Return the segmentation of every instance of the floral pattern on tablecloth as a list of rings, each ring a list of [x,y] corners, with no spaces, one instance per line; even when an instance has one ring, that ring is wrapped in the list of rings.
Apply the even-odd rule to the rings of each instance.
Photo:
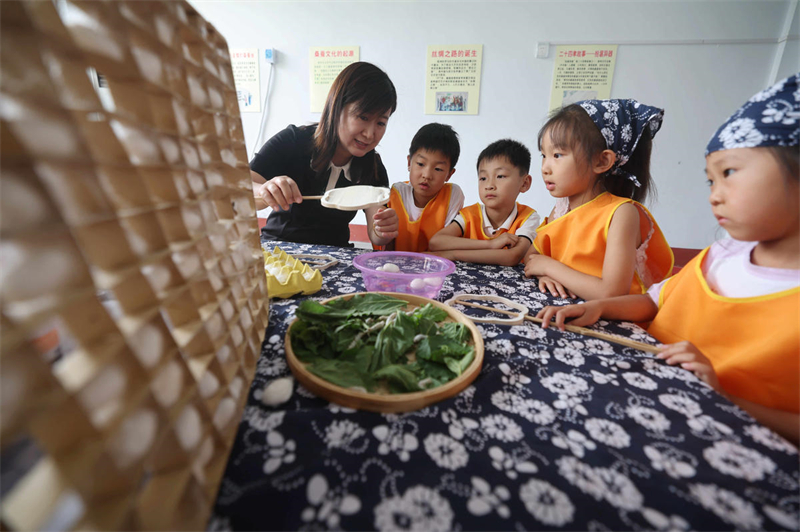
[[[285,360],[284,335],[300,298],[270,300],[270,320],[252,389],[218,494],[209,530],[531,530],[535,529],[642,530],[798,529],[800,525],[800,476],[797,449],[714,392],[690,373],[667,365],[647,353],[601,340],[542,328],[530,323],[515,326],[479,324],[485,343],[484,367],[476,380],[458,396],[407,414],[380,414],[353,410],[319,399],[296,383],[290,401],[272,408],[261,403],[261,390],[273,380],[291,375]],[[445,282],[439,301],[461,293],[501,295],[523,304],[533,313],[546,304],[568,304],[539,292],[535,282],[523,277],[521,269],[460,263]],[[328,253],[341,262],[323,273],[324,285],[315,300],[364,290],[360,274],[351,261],[362,250],[284,243],[277,244],[290,253]],[[635,324],[600,322],[598,326],[607,332],[650,343],[657,342]]]

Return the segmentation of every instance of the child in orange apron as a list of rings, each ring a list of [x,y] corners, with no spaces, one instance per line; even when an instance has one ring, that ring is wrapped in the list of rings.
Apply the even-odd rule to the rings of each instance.
[[[653,283],[661,280],[671,272],[673,264],[672,251],[650,212],[640,202],[646,198],[652,180],[649,169],[652,139],[662,124],[663,110],[629,100],[588,100],[562,108],[546,122],[538,134],[538,143],[542,156],[542,178],[551,195],[558,198],[554,209],[538,229],[536,238],[525,258],[525,276],[537,277],[540,290],[556,295],[594,299],[632,293],[641,294]]]
[[[666,345],[657,356],[671,365],[680,364],[770,428],[796,443],[800,440],[800,236],[800,94],[797,74],[755,95],[717,130],[706,149],[706,171],[711,190],[709,200],[716,219],[732,238],[719,241],[706,248],[675,276],[651,288],[648,294],[619,297],[559,308],[546,306],[537,316],[562,328],[567,317],[575,325],[588,325],[602,318],[652,322],[647,331]]]
[[[531,179],[529,172],[531,158],[530,151],[520,142],[510,139],[502,139],[492,143],[479,154],[477,166],[480,203],[476,203],[461,210],[452,222],[437,233],[430,241],[431,252],[449,259],[477,263],[516,266],[524,256],[536,234],[536,228],[539,224],[539,215],[533,208],[517,203],[518,195],[530,189]]]
[[[420,128],[413,138],[410,146],[408,158],[409,182],[393,183],[388,207],[397,213],[398,221],[398,236],[386,248],[398,251],[423,252],[428,251],[430,239],[440,230],[451,222],[463,206],[464,194],[458,185],[448,182],[453,173],[460,154],[460,146],[457,133],[448,125],[433,122]]]

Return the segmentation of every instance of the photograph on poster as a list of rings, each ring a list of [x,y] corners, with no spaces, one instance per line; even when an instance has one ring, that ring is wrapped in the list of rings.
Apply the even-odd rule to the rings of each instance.
[[[248,107],[252,105],[253,101],[253,94],[248,90],[246,89],[236,90],[237,95],[237,99],[241,107]]]
[[[436,92],[436,112],[455,112],[466,113],[468,106],[468,92]]]

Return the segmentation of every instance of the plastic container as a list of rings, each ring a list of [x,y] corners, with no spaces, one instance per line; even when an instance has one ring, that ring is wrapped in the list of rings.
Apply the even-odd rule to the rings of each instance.
[[[361,271],[366,291],[376,291],[406,293],[431,298],[436,298],[441,290],[445,277],[455,270],[455,264],[451,261],[437,256],[410,252],[401,252],[386,251],[361,254],[354,258],[353,265]]]
[[[321,289],[323,281],[321,272],[298,260],[276,246],[272,252],[264,250],[265,269],[269,297],[286,298],[300,293],[307,295],[315,293]]]

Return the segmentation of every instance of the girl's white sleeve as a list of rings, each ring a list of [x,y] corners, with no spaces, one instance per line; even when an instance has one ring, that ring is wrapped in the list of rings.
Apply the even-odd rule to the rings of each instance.
[[[647,295],[651,298],[657,307],[659,305],[660,295],[662,289],[664,285],[669,278],[667,278],[660,282],[651,286],[647,291]]]

